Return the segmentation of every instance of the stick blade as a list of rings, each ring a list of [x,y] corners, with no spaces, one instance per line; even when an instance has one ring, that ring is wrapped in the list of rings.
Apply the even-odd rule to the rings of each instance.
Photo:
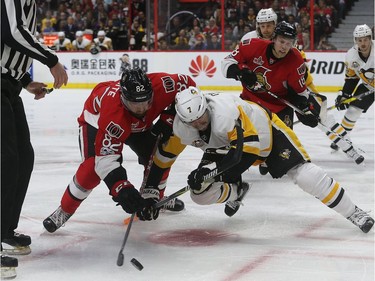
[[[117,265],[120,266],[122,266],[124,262],[124,255],[121,251],[118,255],[117,261]]]

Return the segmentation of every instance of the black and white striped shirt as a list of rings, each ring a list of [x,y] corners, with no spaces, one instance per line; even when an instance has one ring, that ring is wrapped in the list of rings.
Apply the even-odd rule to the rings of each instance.
[[[50,68],[56,65],[58,61],[56,54],[46,46],[37,41],[34,35],[36,31],[36,5],[35,0],[1,0],[1,73],[4,74],[6,73],[19,81],[23,77],[30,67],[34,58]]]

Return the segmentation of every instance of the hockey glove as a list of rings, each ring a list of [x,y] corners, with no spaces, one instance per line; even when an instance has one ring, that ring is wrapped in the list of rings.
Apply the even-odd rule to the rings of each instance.
[[[255,85],[257,81],[257,78],[255,73],[250,70],[246,68],[242,68],[237,75],[237,77],[247,89],[251,91]]]
[[[129,181],[120,181],[115,183],[111,189],[110,193],[112,196],[113,201],[117,202],[123,209],[126,213],[132,214],[139,210],[144,208],[146,205],[146,200],[143,199],[139,193]]]
[[[167,141],[169,139],[173,132],[173,122],[175,114],[174,109],[164,110],[163,113],[160,115],[159,119],[152,128],[151,130],[151,134],[156,137],[160,135],[162,136],[161,138],[161,142],[163,143]]]
[[[343,101],[351,97],[350,95],[341,91],[339,91],[335,101],[335,105],[338,111],[342,110],[346,110],[350,105],[350,103],[343,103]]]
[[[188,184],[191,189],[196,191],[200,191],[204,190],[209,186],[216,180],[219,180],[218,177],[207,179],[208,180],[204,181],[204,177],[207,175],[217,167],[215,162],[213,162],[209,164],[198,168],[192,171],[188,177]]]
[[[298,118],[303,124],[314,128],[315,127],[318,125],[320,118],[319,120],[319,115],[314,109],[312,104],[307,102],[305,102],[301,104],[297,107],[302,111],[303,111],[303,114],[299,113],[296,110],[296,114]]]
[[[140,220],[144,221],[149,220],[147,221],[156,220],[158,217],[160,208],[156,208],[152,207],[158,202],[159,202],[160,194],[159,189],[154,187],[145,187],[141,195],[145,199],[146,203],[146,206],[141,210],[137,212],[137,215]]]

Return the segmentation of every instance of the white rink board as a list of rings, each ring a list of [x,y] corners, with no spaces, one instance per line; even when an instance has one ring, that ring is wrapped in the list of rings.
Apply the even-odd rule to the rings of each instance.
[[[234,90],[240,89],[240,83],[232,79],[225,79],[221,72],[221,60],[230,53],[228,52],[128,52],[132,66],[138,66],[149,72],[157,72],[180,73],[190,75],[203,89]],[[104,52],[94,55],[88,52],[60,52],[58,55],[60,60],[64,65],[67,70],[69,78],[68,88],[93,88],[97,82],[111,80],[118,80],[119,76],[121,63],[119,59],[125,52]],[[306,54],[311,72],[314,78],[314,82],[320,91],[336,91],[344,83],[345,64],[344,66],[345,53],[341,52],[332,52],[328,53],[318,52],[308,52]],[[34,80],[52,84],[53,79],[47,68],[37,61],[35,61],[32,69]]]

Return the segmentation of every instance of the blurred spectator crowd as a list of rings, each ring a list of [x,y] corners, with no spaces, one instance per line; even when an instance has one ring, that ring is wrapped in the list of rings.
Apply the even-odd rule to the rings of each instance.
[[[222,43],[225,50],[232,50],[237,45],[244,34],[256,29],[256,15],[260,9],[271,7],[277,13],[279,22],[284,20],[296,26],[298,44],[302,50],[310,50],[313,43],[314,49],[327,50],[336,49],[333,45],[328,43],[328,39],[334,30],[341,22],[356,0],[314,0],[314,42],[310,42],[310,0],[276,0],[272,1],[262,0],[226,0],[224,10],[224,31],[221,27],[221,6],[219,0],[196,3],[181,1],[173,1],[176,11],[171,17],[159,15],[157,39],[157,44],[154,43],[154,20],[152,14],[148,25],[146,14],[146,0],[136,0],[37,0],[38,34],[39,40],[45,43],[57,51],[89,51],[94,54],[105,50],[156,50],[185,50],[222,50]],[[151,39],[146,39],[148,33]]]

